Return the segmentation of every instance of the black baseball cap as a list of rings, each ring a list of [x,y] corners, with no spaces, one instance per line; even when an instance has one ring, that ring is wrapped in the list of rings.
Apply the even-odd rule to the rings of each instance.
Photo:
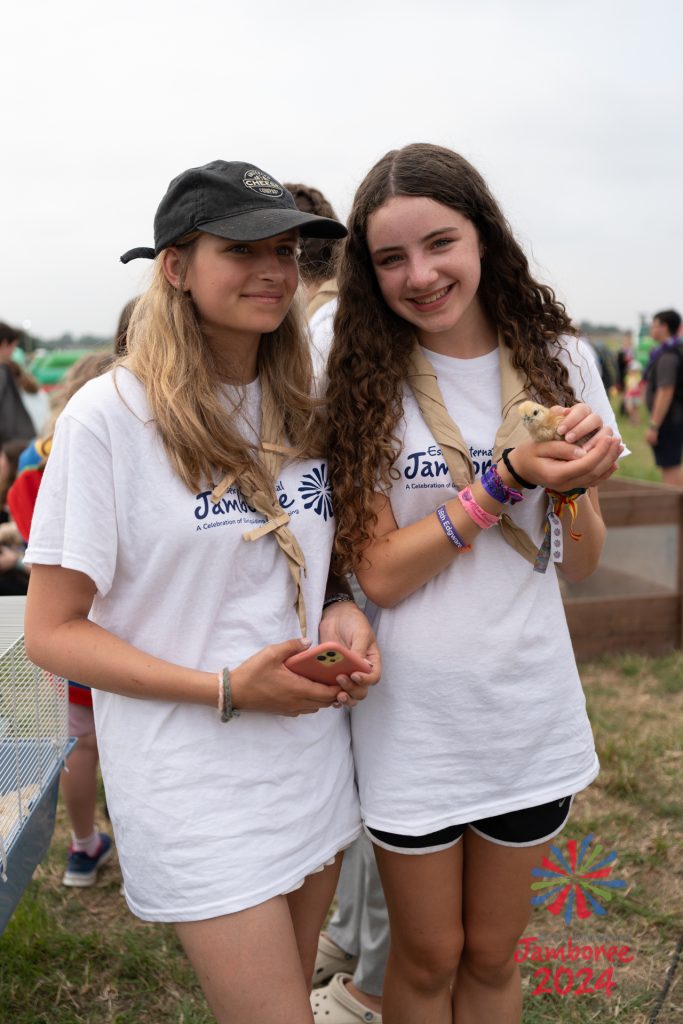
[[[343,238],[348,232],[339,221],[300,211],[291,194],[275,179],[252,164],[241,162],[216,160],[202,166],[186,170],[172,180],[157,210],[154,221],[154,248],[140,247],[129,250],[120,257],[123,264],[140,257],[153,259],[164,249],[195,230],[239,241],[257,241],[297,228],[303,236],[327,238]]]

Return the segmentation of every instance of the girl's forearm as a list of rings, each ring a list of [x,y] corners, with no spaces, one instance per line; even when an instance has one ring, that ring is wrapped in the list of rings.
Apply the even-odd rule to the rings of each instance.
[[[55,566],[36,564],[31,575],[25,617],[25,644],[28,657],[36,664],[56,674],[99,689],[132,697],[189,702],[210,705],[218,702],[217,675],[173,664],[142,651],[89,620],[88,616],[95,592],[94,584],[85,574]]]
[[[26,646],[28,656],[33,662],[54,673],[101,690],[118,693],[129,697],[213,705],[217,703],[217,675],[180,666],[153,656],[136,648],[88,620],[81,619],[66,622],[35,636],[27,629]]]
[[[563,560],[559,567],[562,575],[570,582],[577,582],[589,576],[597,567],[606,535],[606,528],[600,512],[597,488],[590,488],[587,493],[577,500],[577,514],[572,525],[568,509],[563,513]],[[574,533],[581,535],[579,540],[571,539],[570,526]]]

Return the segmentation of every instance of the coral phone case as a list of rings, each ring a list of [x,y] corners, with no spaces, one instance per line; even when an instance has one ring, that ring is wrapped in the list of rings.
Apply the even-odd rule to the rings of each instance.
[[[289,670],[304,677],[316,682],[330,684],[335,684],[338,675],[349,675],[353,672],[369,673],[371,666],[362,658],[335,641],[321,644],[288,658],[284,663]]]

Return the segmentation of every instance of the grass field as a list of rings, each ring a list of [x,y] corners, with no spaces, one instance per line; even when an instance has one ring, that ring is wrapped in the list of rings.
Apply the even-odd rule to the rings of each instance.
[[[630,1024],[683,1024],[683,968],[671,970],[683,935],[683,873],[680,854],[683,777],[683,654],[652,660],[630,656],[582,666],[582,674],[602,767],[597,783],[576,798],[569,827],[558,842],[563,853],[568,840],[594,835],[593,843],[618,854],[610,877],[627,881],[627,888],[606,905],[607,913],[567,925],[543,907],[535,908],[525,935],[542,946],[565,947],[569,938],[581,947],[628,946],[630,961],[613,967],[610,995],[603,986],[593,994],[572,994],[593,968],[592,988],[602,973],[588,962],[552,963],[553,975],[544,986],[543,963],[526,961],[522,966],[525,995],[524,1024],[574,1024],[618,1020]],[[208,1024],[212,1019],[170,928],[142,923],[129,914],[119,890],[120,877],[116,864],[103,869],[98,886],[90,890],[67,890],[59,885],[67,847],[67,827],[61,806],[51,850],[31,883],[0,942],[0,1022],[8,1024]],[[554,991],[556,966],[572,969],[575,979],[567,996]],[[564,992],[570,978],[565,968],[557,987]],[[672,971],[671,985],[662,998],[668,971]],[[549,994],[533,994],[537,988],[550,988]]]
[[[647,411],[643,405],[640,411],[640,423],[636,425],[631,424],[628,418],[618,415],[619,399],[615,398],[613,402],[622,438],[632,454],[620,461],[618,476],[657,482],[661,482],[661,474],[655,465],[651,447],[643,440],[648,419]]]
[[[681,860],[683,769],[683,655],[679,652],[658,660],[626,656],[580,667],[602,767],[598,781],[575,800],[570,824],[557,845],[566,853],[568,840],[594,836],[593,844],[618,853],[611,876],[628,884],[607,905],[607,913],[567,924],[543,907],[535,908],[525,936],[542,948],[567,946],[569,939],[584,950],[602,946],[628,947],[628,962],[615,965],[610,979],[588,962],[525,962],[522,966],[525,995],[524,1024],[582,1024],[616,1020],[629,1024],[683,1024],[683,965],[676,967],[683,942],[683,866]],[[146,925],[131,916],[120,893],[120,876],[115,863],[103,870],[98,886],[90,890],[65,890],[60,884],[68,841],[66,818],[60,805],[53,844],[0,941],[0,1024],[210,1024],[212,1019],[170,927]],[[623,425],[623,436],[634,454],[621,465],[620,475],[657,480],[651,454],[642,440],[643,429]],[[589,978],[586,970],[593,970],[593,993],[574,994]]]

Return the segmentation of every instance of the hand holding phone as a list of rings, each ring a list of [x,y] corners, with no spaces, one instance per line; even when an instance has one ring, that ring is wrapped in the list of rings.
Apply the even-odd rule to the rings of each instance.
[[[284,665],[291,671],[312,681],[332,685],[336,685],[336,680],[339,675],[349,676],[354,672],[367,673],[373,669],[370,663],[338,642],[331,641],[316,646],[285,659]]]

